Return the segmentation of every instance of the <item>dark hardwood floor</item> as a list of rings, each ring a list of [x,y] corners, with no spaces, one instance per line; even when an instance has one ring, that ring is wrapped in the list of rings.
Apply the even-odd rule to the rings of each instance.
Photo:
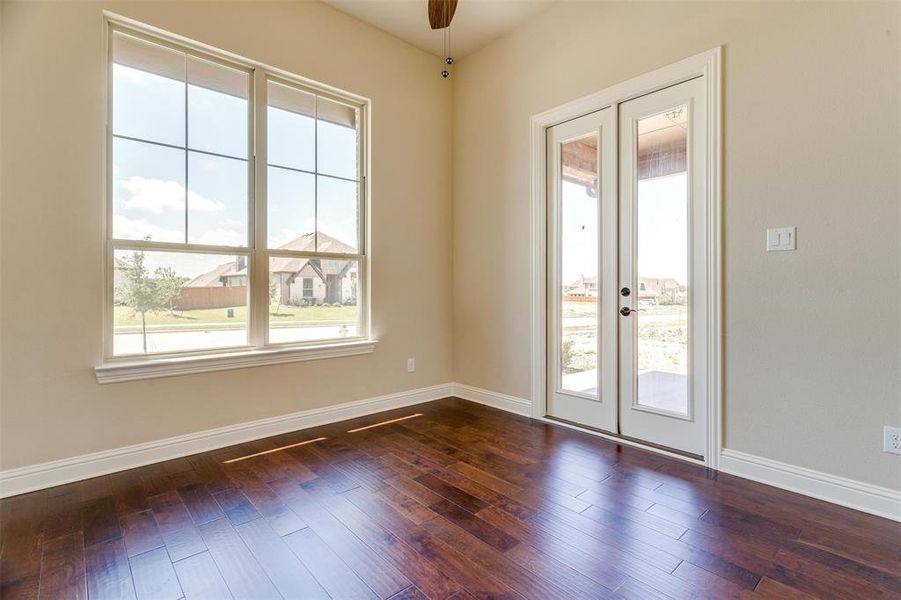
[[[669,459],[561,427],[533,421],[460,400],[450,399],[284,435],[2,500],[1,598],[137,598],[141,599],[308,598],[510,598],[558,599],[581,598],[901,598],[901,524]],[[421,416],[354,432],[349,430],[416,413]],[[263,452],[317,438],[321,440],[268,453]]]

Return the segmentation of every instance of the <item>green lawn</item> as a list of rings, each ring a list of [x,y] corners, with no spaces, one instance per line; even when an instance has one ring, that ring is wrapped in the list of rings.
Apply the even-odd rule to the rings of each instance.
[[[146,314],[147,325],[157,330],[170,328],[175,329],[189,329],[203,325],[208,328],[244,327],[246,320],[246,306],[233,307],[234,317],[228,317],[228,308],[176,311],[173,315],[167,311]],[[270,308],[270,322],[275,326],[301,323],[312,324],[317,323],[326,324],[345,323],[350,324],[356,322],[356,306],[313,306],[307,307],[285,306],[277,307],[273,304]],[[139,328],[141,324],[141,314],[134,314],[131,308],[117,305],[114,309],[114,325],[117,330]]]

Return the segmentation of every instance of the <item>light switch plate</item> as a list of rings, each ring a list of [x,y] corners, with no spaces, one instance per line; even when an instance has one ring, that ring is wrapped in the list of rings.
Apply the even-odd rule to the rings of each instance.
[[[785,251],[796,250],[796,227],[785,227],[783,228],[770,228],[766,230],[766,251],[770,252],[775,251]]]

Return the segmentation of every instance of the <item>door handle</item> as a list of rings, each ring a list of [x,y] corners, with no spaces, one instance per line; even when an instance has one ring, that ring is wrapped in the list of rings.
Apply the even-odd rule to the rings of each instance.
[[[628,307],[622,307],[619,312],[623,316],[629,316],[631,313],[636,312],[644,312],[644,309],[632,309]]]

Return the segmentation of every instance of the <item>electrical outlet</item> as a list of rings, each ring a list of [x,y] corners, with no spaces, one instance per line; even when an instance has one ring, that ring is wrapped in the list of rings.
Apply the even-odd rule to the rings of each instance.
[[[416,368],[415,363],[415,358],[408,358],[407,363],[407,371],[411,373],[415,372]]]
[[[901,455],[901,427],[884,426],[884,437],[883,448],[884,452]]]

